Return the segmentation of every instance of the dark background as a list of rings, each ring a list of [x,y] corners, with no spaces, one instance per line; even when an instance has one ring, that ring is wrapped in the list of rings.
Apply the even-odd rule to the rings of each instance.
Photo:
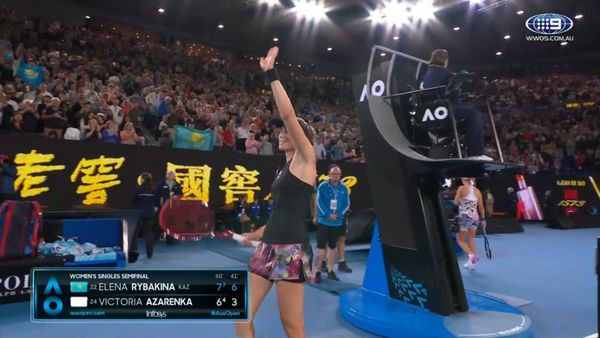
[[[377,44],[427,59],[434,49],[443,48],[449,51],[451,69],[463,68],[490,75],[498,71],[511,76],[523,76],[546,68],[550,70],[564,67],[586,71],[600,55],[597,47],[600,42],[600,2],[589,0],[520,0],[516,1],[498,0],[483,0],[476,6],[465,0],[434,0],[435,18],[425,24],[413,24],[397,27],[375,25],[368,19],[371,11],[381,6],[382,0],[321,0],[330,10],[317,26],[297,19],[292,0],[280,0],[275,7],[269,7],[256,0],[184,0],[176,1],[154,0],[61,0],[45,1],[23,0],[3,0],[5,4],[26,14],[54,19],[67,23],[83,25],[85,15],[92,16],[88,24],[97,27],[102,24],[106,28],[128,26],[171,45],[178,40],[203,43],[220,48],[242,58],[262,56],[270,46],[276,44],[282,48],[279,59],[285,63],[302,64],[304,69],[313,69],[320,74],[350,75],[365,70],[371,46]],[[558,13],[570,17],[574,22],[573,28],[563,35],[574,36],[574,41],[562,47],[559,42],[527,42],[524,36],[535,35],[526,28],[525,23],[530,16],[544,13]],[[576,14],[584,14],[582,21],[573,19]],[[162,15],[157,12],[160,6],[166,10]],[[504,34],[512,35],[510,40],[504,40]],[[525,10],[523,15],[516,15],[517,10]],[[459,31],[452,31],[453,26],[462,27]],[[500,50],[504,53],[499,57],[494,54]],[[278,43],[273,42],[273,37],[279,37]],[[334,51],[325,51],[330,45]],[[224,29],[216,28],[223,23]]]
[[[18,153],[28,153],[32,150],[42,153],[55,155],[52,165],[62,164],[66,166],[65,170],[46,173],[48,180],[40,186],[47,186],[51,190],[29,199],[39,201],[44,210],[102,210],[111,209],[121,210],[130,208],[138,176],[143,172],[150,172],[153,176],[155,183],[162,181],[166,173],[167,162],[182,165],[202,166],[206,164],[212,168],[210,183],[209,206],[213,209],[224,206],[225,192],[218,187],[222,184],[221,175],[226,167],[234,170],[234,165],[242,165],[248,170],[256,170],[260,173],[257,184],[262,189],[255,192],[255,197],[262,199],[269,194],[271,185],[278,168],[285,164],[284,156],[263,156],[229,152],[220,152],[185,150],[167,148],[134,146],[93,142],[56,140],[44,138],[40,135],[30,135],[12,134],[10,135],[0,135],[0,153],[14,155]],[[86,195],[76,193],[82,174],[80,174],[76,183],[71,183],[70,176],[82,158],[90,159],[102,156],[109,157],[124,157],[125,161],[121,168],[111,172],[118,174],[122,184],[107,189],[108,199],[106,205],[85,206],[82,203]],[[358,211],[372,206],[363,164],[355,163],[339,163],[344,176],[357,176],[357,184],[351,188],[351,208]],[[328,167],[332,162],[318,161],[318,175],[327,175]]]

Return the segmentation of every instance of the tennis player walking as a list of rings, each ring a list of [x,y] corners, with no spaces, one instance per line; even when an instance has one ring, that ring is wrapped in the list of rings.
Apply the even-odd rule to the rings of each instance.
[[[479,225],[485,226],[485,214],[482,195],[479,189],[475,187],[475,178],[461,178],[463,185],[459,188],[454,199],[454,204],[459,207],[458,220],[460,231],[457,237],[457,241],[461,248],[468,254],[468,258],[463,266],[470,270],[474,269],[479,258],[476,253],[475,236]]]

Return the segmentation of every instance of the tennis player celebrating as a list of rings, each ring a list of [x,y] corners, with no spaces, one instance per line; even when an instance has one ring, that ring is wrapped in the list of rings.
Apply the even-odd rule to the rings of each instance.
[[[278,47],[273,47],[268,52],[267,56],[260,59],[260,65],[270,83],[283,125],[279,137],[279,148],[286,154],[286,163],[274,181],[271,190],[274,202],[273,211],[266,225],[251,233],[244,234],[245,242],[261,240],[250,262],[250,321],[236,323],[236,335],[244,338],[255,337],[253,321],[262,302],[275,282],[281,320],[288,337],[305,338],[304,315],[304,282],[312,278],[312,253],[305,221],[310,209],[310,197],[314,190],[313,184],[316,180],[316,157],[312,145],[314,134],[313,130],[304,120],[297,118],[292,105],[279,79],[274,66],[278,51]]]
[[[458,220],[460,231],[457,237],[457,241],[460,246],[468,255],[468,259],[463,266],[470,270],[474,269],[479,258],[476,253],[475,236],[479,225],[485,226],[483,199],[480,190],[475,187],[475,178],[461,178],[463,185],[459,188],[454,199],[454,204],[459,207]]]

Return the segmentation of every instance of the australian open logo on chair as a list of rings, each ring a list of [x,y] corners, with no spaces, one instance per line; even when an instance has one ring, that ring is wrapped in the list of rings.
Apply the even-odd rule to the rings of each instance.
[[[448,108],[444,106],[437,106],[439,107],[430,108],[426,108],[422,118],[420,122],[438,121],[446,119],[448,116]]]

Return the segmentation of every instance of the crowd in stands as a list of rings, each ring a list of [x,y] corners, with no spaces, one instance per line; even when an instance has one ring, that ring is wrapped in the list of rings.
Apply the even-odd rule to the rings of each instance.
[[[0,73],[2,117],[0,128],[19,132],[42,133],[47,137],[113,143],[171,146],[177,125],[212,131],[216,150],[246,152],[251,154],[270,155],[278,151],[276,130],[269,122],[278,114],[257,62],[237,59],[231,55],[203,45],[177,43],[169,48],[154,39],[132,34],[127,36],[116,30],[75,26],[24,17],[4,7],[0,11]],[[351,82],[331,77],[310,75],[300,69],[288,70],[282,66],[280,74],[300,116],[310,122],[317,132],[315,147],[318,158],[338,160],[348,157],[355,158],[361,147],[358,122],[352,111]],[[25,82],[18,75],[23,64],[43,67],[44,81],[37,86]]]
[[[501,91],[490,101],[503,152],[506,161],[526,164],[529,173],[546,172],[564,173],[564,172],[600,170],[600,144],[599,140],[600,126],[600,76],[596,74],[553,74],[541,76],[531,77],[524,80],[499,80]],[[493,143],[489,141],[487,151],[491,156],[498,158]]]
[[[22,16],[4,6],[0,8],[0,130],[42,134],[47,137],[98,142],[154,146],[172,146],[177,125],[212,131],[215,142],[215,151],[235,151],[261,155],[271,155],[278,152],[276,128],[269,123],[278,114],[257,62],[197,43],[176,43],[168,47],[155,39],[132,33],[127,34],[111,28],[67,25],[58,22]],[[596,170],[600,168],[600,145],[598,140],[600,89],[600,75],[552,74],[524,79],[499,80],[501,91],[490,100],[506,162],[524,162],[531,173],[547,171],[555,172]],[[362,161],[362,149],[360,132],[350,79],[311,74],[310,70],[282,65],[280,74],[299,116],[309,121],[316,131],[315,150],[318,159],[340,160],[346,158]],[[38,86],[26,82],[18,75],[23,65],[43,67],[43,81]],[[486,154],[499,159],[492,136],[488,129]]]

